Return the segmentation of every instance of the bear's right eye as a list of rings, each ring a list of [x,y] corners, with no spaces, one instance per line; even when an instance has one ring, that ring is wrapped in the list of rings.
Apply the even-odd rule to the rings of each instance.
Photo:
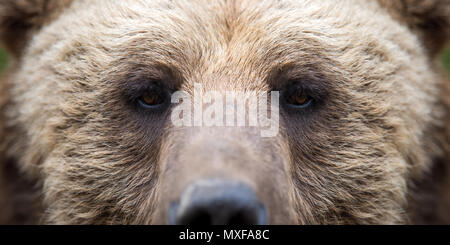
[[[170,92],[163,88],[163,87],[156,85],[151,85],[145,89],[139,94],[141,94],[137,99],[137,103],[141,108],[148,109],[158,109],[166,105],[167,105],[170,100]]]
[[[155,91],[148,91],[138,99],[139,104],[143,107],[148,108],[153,108],[158,106],[164,104],[165,100],[163,96],[159,93]]]

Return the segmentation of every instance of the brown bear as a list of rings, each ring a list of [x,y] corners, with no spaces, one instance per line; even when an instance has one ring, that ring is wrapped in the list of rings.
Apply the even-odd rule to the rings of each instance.
[[[341,0],[280,0],[276,1],[200,0],[165,1],[161,0],[0,0],[0,40],[15,59],[0,85],[0,222],[6,224],[410,224],[429,224],[450,223],[449,108],[450,87],[441,72],[436,57],[450,38],[450,0]],[[257,107],[257,113],[270,113],[272,122],[277,114],[280,123],[272,136],[263,137],[260,133],[263,125],[222,125],[221,109],[237,109],[237,103],[226,103],[208,111],[208,106],[229,92],[243,93],[237,100],[247,105],[240,118],[250,122],[250,94],[268,94]],[[173,120],[182,104],[194,98],[194,112],[182,112],[180,119],[203,119],[212,114],[218,124],[189,123],[178,125]],[[212,91],[216,94],[196,101],[198,94]],[[181,103],[173,103],[176,92],[184,92]]]

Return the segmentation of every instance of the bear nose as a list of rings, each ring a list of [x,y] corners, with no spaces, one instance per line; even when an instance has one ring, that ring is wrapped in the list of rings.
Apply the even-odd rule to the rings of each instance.
[[[172,203],[169,212],[169,223],[179,225],[229,225],[236,224],[259,225],[266,224],[266,210],[263,204],[257,198],[253,190],[247,185],[240,182],[220,180],[199,180],[187,187],[187,188],[181,196],[179,202]]]

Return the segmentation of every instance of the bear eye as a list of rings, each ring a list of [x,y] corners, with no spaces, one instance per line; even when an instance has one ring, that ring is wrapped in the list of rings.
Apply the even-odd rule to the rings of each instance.
[[[150,90],[145,92],[142,96],[138,98],[138,102],[141,107],[148,109],[153,109],[160,106],[161,105],[165,104],[167,98],[166,94],[161,91],[157,90]]]
[[[295,88],[294,90],[287,94],[286,99],[287,104],[293,107],[303,109],[301,108],[306,108],[311,105],[311,104],[313,100],[302,88]]]

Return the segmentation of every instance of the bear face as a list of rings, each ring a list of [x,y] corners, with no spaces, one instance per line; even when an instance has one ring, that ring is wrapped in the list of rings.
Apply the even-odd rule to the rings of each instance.
[[[26,177],[37,182],[44,205],[39,221],[46,223],[72,224],[153,224],[206,222],[215,223],[324,224],[386,224],[405,223],[411,221],[412,184],[431,168],[434,160],[445,156],[447,114],[445,85],[435,70],[432,60],[440,44],[435,36],[426,35],[427,23],[439,23],[440,37],[445,37],[448,4],[443,1],[431,1],[440,9],[431,8],[433,15],[423,15],[415,23],[403,8],[384,1],[175,1],[36,1],[3,2],[3,41],[17,57],[16,65],[4,83],[3,128],[3,152],[8,162],[14,161]],[[215,91],[221,96],[230,91],[280,92],[278,133],[272,137],[261,137],[259,127],[174,126],[170,116],[177,106],[168,102],[170,94],[178,90],[195,97],[195,84],[201,85],[200,92]],[[232,196],[231,200],[245,208],[226,203],[225,210],[245,210],[220,219],[220,208],[202,207],[216,193]],[[191,210],[193,199],[204,200],[194,208],[213,212],[199,215]],[[11,9],[20,9],[20,17],[4,15],[6,11],[13,15]]]

